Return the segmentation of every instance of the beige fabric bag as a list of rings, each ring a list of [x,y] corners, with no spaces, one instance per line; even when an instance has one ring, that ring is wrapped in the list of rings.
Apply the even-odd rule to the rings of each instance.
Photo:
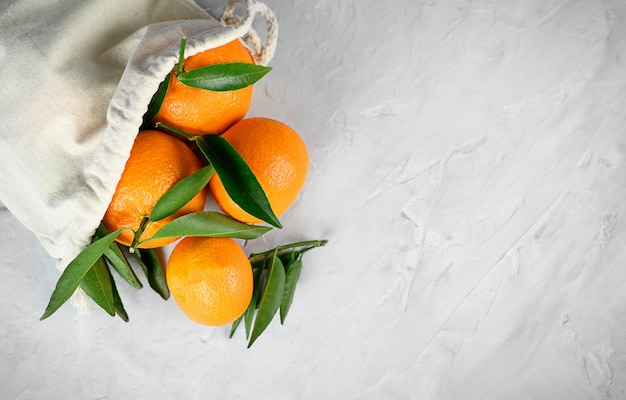
[[[241,18],[233,17],[234,3],[227,6],[224,20],[232,25],[223,25],[190,0],[54,0],[10,0],[0,3],[0,171],[0,201],[29,229],[34,233],[51,256],[58,259],[60,268],[64,268],[89,242],[111,199],[150,99],[160,83],[177,62],[181,37],[187,37],[186,57],[249,34],[255,14],[259,13],[267,19],[274,16],[263,4],[245,0],[237,10]],[[266,46],[255,45],[259,63],[266,64],[272,56],[276,35],[274,18],[271,41],[268,21],[268,38]]]

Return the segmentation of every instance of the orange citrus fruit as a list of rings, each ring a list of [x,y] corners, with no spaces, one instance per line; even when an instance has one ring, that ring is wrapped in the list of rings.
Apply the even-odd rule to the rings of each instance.
[[[297,198],[304,185],[309,167],[309,156],[305,144],[296,131],[282,122],[267,118],[250,118],[239,121],[223,134],[224,138],[236,149],[248,165],[264,190],[273,211],[278,216],[284,213]],[[217,173],[211,179],[209,183],[210,192],[217,205],[226,213],[237,220],[248,223],[257,223],[262,221],[242,210],[228,195]]]
[[[166,280],[172,296],[179,307],[191,320],[204,325],[215,326],[221,326],[232,322],[241,316],[246,309],[252,297],[253,289],[253,276],[251,264],[243,250],[232,238],[186,237],[175,246],[168,260],[166,272]]]
[[[202,168],[202,163],[188,146],[181,140],[162,132],[153,130],[146,130],[139,133],[136,138],[112,199],[102,221],[109,231],[113,231],[123,227],[129,227],[136,231],[139,227],[143,217],[149,216],[155,204],[163,194],[181,180]],[[190,213],[203,210],[206,203],[207,191],[203,190],[184,206],[172,215],[159,221],[149,222],[139,240],[148,239],[163,226],[179,216]],[[138,246],[146,248],[156,248],[172,242],[176,239],[157,239]],[[118,236],[117,241],[127,246],[132,245],[133,233],[129,231],[124,231]]]
[[[216,134],[222,133],[234,123],[245,116],[250,106],[252,99],[252,85],[238,90],[218,92],[201,89],[188,86],[177,80],[175,71],[171,72],[169,85],[163,102],[159,111],[154,119],[154,122],[161,122],[191,135]],[[233,62],[255,63],[249,51],[238,38],[237,39],[224,45],[198,53],[185,59],[183,65],[183,71],[189,71],[209,65]]]

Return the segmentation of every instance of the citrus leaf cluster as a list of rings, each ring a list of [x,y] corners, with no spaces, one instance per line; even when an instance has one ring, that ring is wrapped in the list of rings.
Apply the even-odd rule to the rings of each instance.
[[[252,298],[247,309],[242,316],[233,322],[230,333],[232,338],[240,323],[244,322],[246,338],[249,340],[248,347],[252,345],[268,326],[278,311],[283,325],[293,301],[297,282],[302,268],[302,257],[305,252],[317,247],[323,246],[328,242],[324,240],[317,240],[315,241],[308,241],[278,246],[271,250],[261,253],[250,255],[253,271],[254,288]]]
[[[115,298],[116,287],[110,271],[107,276],[97,270],[109,266],[117,272],[122,279],[139,290],[143,286],[132,268],[127,255],[121,249],[114,239],[123,231],[131,228],[122,228],[102,236],[105,229],[102,223],[91,242],[65,269],[58,280],[41,320],[47,318],[60,308],[72,295],[79,286],[100,306],[111,315],[117,314],[127,322],[128,318],[127,313],[117,313],[116,308],[111,306],[110,298]],[[272,228],[246,224],[235,220],[220,213],[203,211],[186,215],[182,222],[180,217],[161,228],[155,235],[164,230],[168,231],[159,237],[174,237],[187,236],[186,231],[191,231],[194,236],[217,237],[228,237],[246,239],[256,239]],[[169,295],[162,265],[154,250],[134,248],[131,254],[143,270],[151,288],[167,301]],[[98,272],[97,279],[90,275]],[[118,297],[119,308],[123,309]],[[94,267],[97,271],[91,271]]]

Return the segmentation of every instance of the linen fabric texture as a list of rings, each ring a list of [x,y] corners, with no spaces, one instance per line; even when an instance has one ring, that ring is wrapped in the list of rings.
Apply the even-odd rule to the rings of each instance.
[[[58,0],[54,1],[18,0],[0,3],[0,168],[0,201],[24,225],[33,232],[49,254],[57,260],[61,270],[89,243],[111,200],[150,100],[160,84],[177,62],[182,36],[187,38],[186,57],[244,36],[250,29],[255,14],[252,1],[243,2],[244,13],[237,26],[224,26],[191,0]]]

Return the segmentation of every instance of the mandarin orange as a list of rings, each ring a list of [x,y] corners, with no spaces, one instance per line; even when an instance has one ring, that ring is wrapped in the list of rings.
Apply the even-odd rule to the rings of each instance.
[[[252,297],[253,289],[253,275],[250,261],[238,243],[229,238],[185,237],[175,246],[168,260],[166,271],[166,280],[172,296],[179,307],[191,320],[204,325],[215,326],[221,326],[232,322],[241,316],[246,309]]]
[[[222,133],[234,123],[244,117],[248,111],[252,100],[253,85],[238,90],[228,91],[211,91],[187,86],[176,79],[176,72],[172,71],[170,77],[170,83],[162,105],[153,122],[160,122],[191,135],[216,134]],[[185,59],[183,65],[183,71],[189,71],[209,65],[234,62],[254,63],[254,59],[241,40],[237,39],[224,45],[198,53]]]
[[[297,198],[304,185],[309,167],[309,155],[305,144],[297,132],[287,125],[277,120],[260,118],[242,119],[222,135],[239,153],[248,165],[264,190],[273,211],[278,216],[284,213]],[[228,195],[219,177],[214,174],[209,183],[209,189],[216,204],[227,214],[240,221],[250,223],[257,223],[261,221],[243,210]]]
[[[202,163],[189,147],[182,141],[163,132],[152,130],[145,130],[138,134],[131,150],[130,155],[114,194],[103,219],[104,225],[111,231],[124,227],[128,227],[136,231],[139,227],[143,218],[149,216],[155,204],[163,194],[181,180],[202,168]],[[206,203],[207,191],[203,190],[173,215],[159,221],[149,222],[139,240],[144,240],[150,238],[163,226],[179,216],[190,213],[203,210]],[[145,248],[156,248],[172,242],[176,239],[155,239],[139,246]],[[124,231],[118,236],[117,241],[127,246],[132,245],[133,235],[131,231]]]

